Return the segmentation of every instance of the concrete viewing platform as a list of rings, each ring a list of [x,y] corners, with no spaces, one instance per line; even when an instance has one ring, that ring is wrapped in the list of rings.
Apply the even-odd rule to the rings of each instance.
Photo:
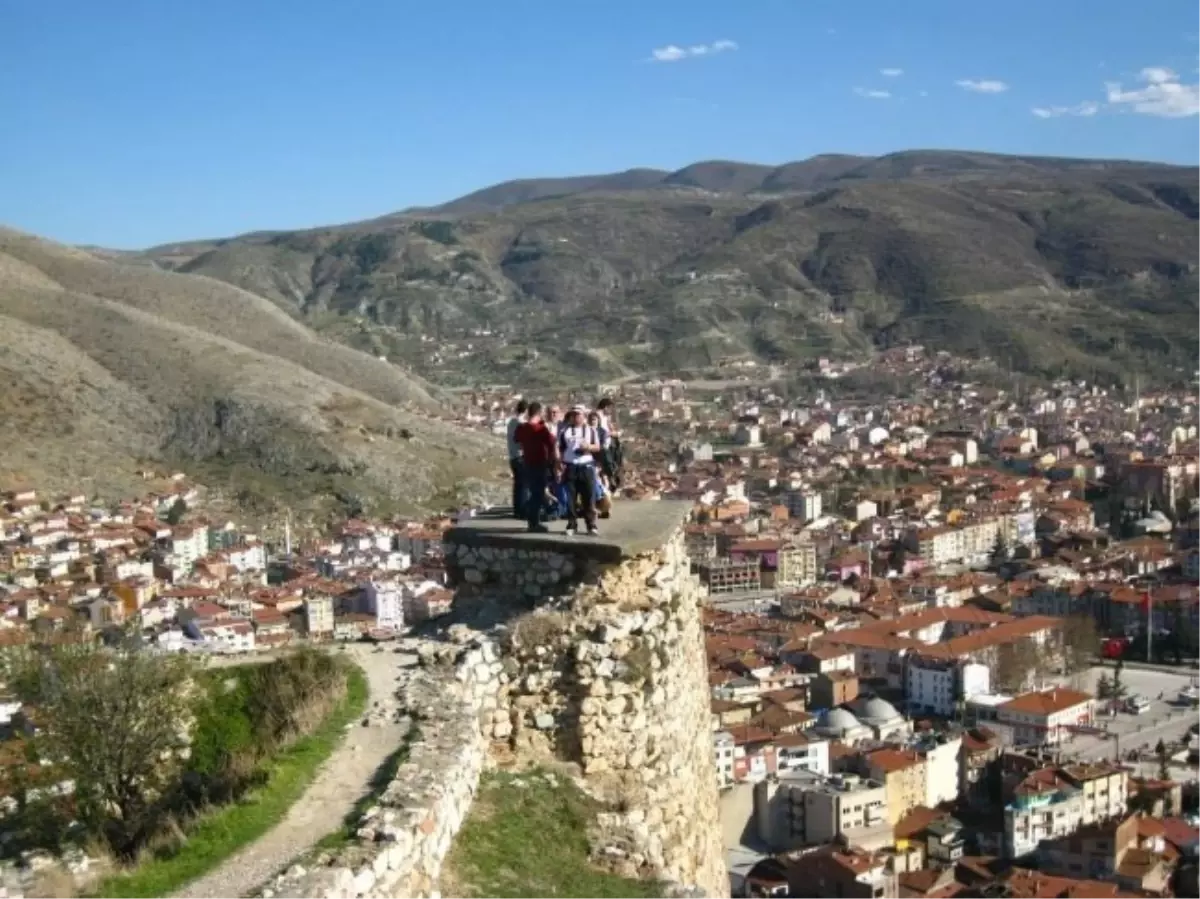
[[[565,532],[565,521],[547,522],[548,534],[529,533],[525,522],[511,517],[510,509],[496,509],[458,522],[443,534],[443,543],[477,547],[483,546],[550,551],[612,563],[654,550],[663,545],[687,519],[694,504],[686,501],[670,500],[618,500],[612,504],[611,518],[598,520],[600,534],[587,536],[580,520],[580,535],[568,536]]]

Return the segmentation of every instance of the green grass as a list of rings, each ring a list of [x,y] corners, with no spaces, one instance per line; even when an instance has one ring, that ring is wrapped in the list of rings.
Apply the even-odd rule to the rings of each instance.
[[[236,803],[202,816],[186,829],[187,842],[172,855],[145,860],[130,871],[107,878],[96,888],[95,895],[110,897],[164,897],[210,870],[247,844],[257,839],[273,827],[301,796],[323,763],[343,739],[346,725],[361,716],[367,704],[368,688],[365,675],[356,665],[350,668],[345,698],[316,732],[292,745],[269,764],[269,777],[265,784]]]
[[[539,770],[520,774],[486,773],[465,824],[457,836],[442,875],[443,894],[470,897],[652,897],[662,895],[659,883],[622,877],[602,871],[589,863],[587,829],[600,807],[561,774],[553,786]]]

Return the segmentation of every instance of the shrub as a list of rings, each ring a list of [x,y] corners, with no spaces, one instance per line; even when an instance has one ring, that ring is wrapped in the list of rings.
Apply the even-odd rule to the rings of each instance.
[[[518,618],[512,629],[512,639],[514,644],[520,646],[548,646],[567,629],[567,620],[560,612],[530,612]]]

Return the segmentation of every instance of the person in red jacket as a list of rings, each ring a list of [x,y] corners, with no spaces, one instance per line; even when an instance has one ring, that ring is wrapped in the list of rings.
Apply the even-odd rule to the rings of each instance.
[[[538,402],[533,402],[528,405],[527,420],[518,426],[514,436],[521,449],[522,465],[522,480],[528,499],[526,519],[529,533],[546,533],[547,529],[541,522],[545,496],[551,472],[557,462],[557,443],[554,433],[542,419],[542,405]]]

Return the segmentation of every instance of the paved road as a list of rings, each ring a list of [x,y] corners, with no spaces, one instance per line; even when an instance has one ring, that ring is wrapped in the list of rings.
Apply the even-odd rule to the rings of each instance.
[[[1133,668],[1126,666],[1121,675],[1127,694],[1139,694],[1150,701],[1150,708],[1139,716],[1121,712],[1114,717],[1102,716],[1097,721],[1116,737],[1107,739],[1090,736],[1078,736],[1064,745],[1064,751],[1085,760],[1112,759],[1133,749],[1152,750],[1160,739],[1169,744],[1181,740],[1190,726],[1198,721],[1198,711],[1175,701],[1179,690],[1188,685],[1192,677],[1190,673],[1163,669]],[[1112,667],[1096,666],[1073,682],[1082,689],[1095,694],[1097,682],[1104,673],[1112,677]],[[1195,779],[1195,772],[1189,772],[1187,779]],[[1176,773],[1181,776],[1186,773],[1181,769]]]
[[[237,852],[208,874],[192,882],[176,895],[190,899],[218,896],[237,897],[248,895],[327,835],[338,828],[360,798],[369,792],[371,779],[388,758],[400,748],[406,731],[400,724],[366,727],[355,722],[303,795],[276,826],[261,838]],[[390,701],[394,693],[398,667],[395,654],[387,650],[376,653],[370,644],[347,644],[346,651],[366,672],[369,688],[369,706],[378,701]]]

